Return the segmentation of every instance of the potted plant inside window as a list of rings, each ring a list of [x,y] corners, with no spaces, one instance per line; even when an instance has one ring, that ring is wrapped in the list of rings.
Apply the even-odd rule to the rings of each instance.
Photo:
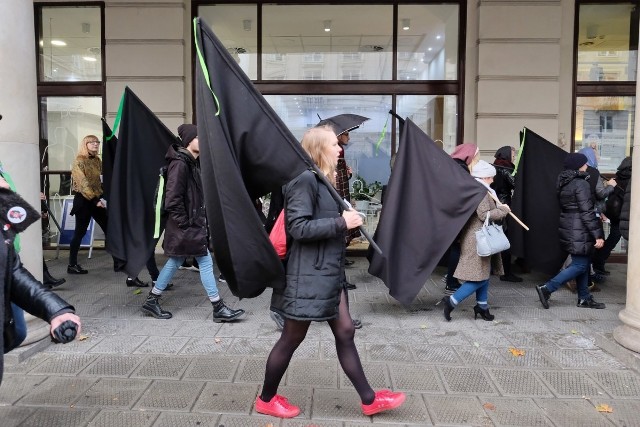
[[[369,208],[369,202],[373,199],[375,202],[374,196],[383,187],[377,180],[373,184],[369,184],[358,174],[352,185],[351,199],[354,203],[354,208],[360,212],[366,212]]]

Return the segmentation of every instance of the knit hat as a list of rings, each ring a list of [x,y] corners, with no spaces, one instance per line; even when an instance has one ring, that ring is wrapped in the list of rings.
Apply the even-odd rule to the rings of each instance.
[[[584,154],[578,153],[569,153],[564,160],[564,169],[569,170],[576,170],[580,169],[583,165],[587,164],[588,160]]]
[[[483,160],[479,160],[473,167],[471,171],[471,176],[478,178],[485,178],[492,177],[496,175],[496,170],[494,166]]]
[[[178,127],[178,134],[182,142],[184,147],[187,147],[191,141],[197,137],[197,126],[192,124],[183,124]]]
[[[456,146],[455,150],[451,155],[452,158],[457,159],[464,161],[468,166],[472,161],[479,151],[477,145],[470,143],[463,143],[463,144]]]

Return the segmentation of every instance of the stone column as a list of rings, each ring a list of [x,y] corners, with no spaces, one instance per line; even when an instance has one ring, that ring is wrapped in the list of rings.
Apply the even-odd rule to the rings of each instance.
[[[0,63],[0,102],[0,157],[4,170],[10,174],[16,185],[18,192],[30,203],[39,210],[40,205],[39,196],[40,187],[39,180],[38,111],[36,76],[34,17],[33,2],[0,0],[2,12],[0,16],[0,51],[3,59]],[[21,258],[26,267],[38,278],[42,278],[42,255],[41,226],[39,222],[34,224],[25,232],[21,234]],[[27,314],[28,337],[27,341],[31,342],[44,338],[48,333],[48,328],[46,323]]]
[[[628,254],[627,271],[627,283],[626,306],[618,315],[623,324],[615,329],[613,335],[617,342],[628,349],[640,353],[640,266],[631,260],[637,260],[640,255],[640,206],[640,170],[636,167],[636,171],[632,171],[632,179],[635,183],[632,187]],[[640,154],[637,130],[633,142],[633,164],[640,165]],[[635,130],[640,124],[640,112],[636,104],[635,121]],[[640,83],[636,87],[636,99],[640,99]]]

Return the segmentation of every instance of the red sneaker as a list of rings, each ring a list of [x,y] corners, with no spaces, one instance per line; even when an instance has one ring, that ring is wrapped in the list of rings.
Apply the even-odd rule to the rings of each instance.
[[[256,412],[263,414],[281,418],[293,418],[300,414],[300,408],[289,403],[287,399],[283,396],[277,394],[268,402],[264,402],[259,396],[256,398],[255,405]]]
[[[374,401],[370,405],[361,404],[363,414],[369,416],[385,411],[397,408],[403,404],[406,398],[405,394],[401,392],[396,393],[389,390],[381,390],[376,392]]]

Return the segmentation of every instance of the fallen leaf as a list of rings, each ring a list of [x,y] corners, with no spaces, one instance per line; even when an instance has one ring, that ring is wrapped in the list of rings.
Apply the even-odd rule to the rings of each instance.
[[[216,343],[220,343],[222,340],[219,338],[214,338],[214,342]]]
[[[576,330],[571,330],[571,333],[575,335],[576,334],[580,334],[580,332]]]
[[[493,411],[496,409],[495,405],[491,403],[485,403],[483,406],[485,409]]]
[[[596,410],[599,412],[604,413],[613,413],[613,408],[606,404],[601,404],[596,406]]]
[[[143,292],[139,289],[138,289],[134,291],[133,290],[133,294],[137,295],[142,293]]]
[[[88,339],[90,337],[87,335],[80,335],[80,338],[79,336],[78,341],[83,341]]]
[[[421,326],[420,324],[420,329],[427,329],[427,325],[426,324],[422,324]]]
[[[526,351],[512,347],[510,347],[509,350],[511,354],[515,357],[524,356]]]

